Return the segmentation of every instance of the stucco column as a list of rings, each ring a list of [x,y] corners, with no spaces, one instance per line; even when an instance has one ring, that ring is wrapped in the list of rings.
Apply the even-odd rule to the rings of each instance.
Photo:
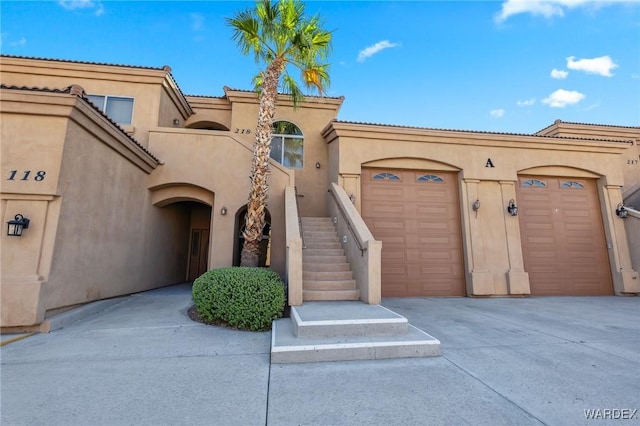
[[[5,327],[34,325],[41,323],[44,319],[46,308],[45,284],[49,273],[59,214],[60,204],[57,197],[32,195],[13,195],[11,199],[2,199],[3,217],[2,242],[2,273],[0,278],[1,294],[1,326]],[[30,219],[29,228],[24,230],[22,236],[6,236],[6,223],[17,214],[21,214],[26,218]]]
[[[510,215],[506,210],[509,202],[512,198],[517,206],[517,203],[514,181],[500,181],[500,185],[504,209],[505,221],[505,229],[509,269],[506,273],[507,277],[508,293],[515,295],[530,294],[530,286],[528,273],[524,271],[522,244],[518,218]]]
[[[339,184],[345,191],[349,196],[358,211],[361,212],[361,174],[340,174],[339,179]]]
[[[603,216],[605,224],[605,230],[610,262],[612,266],[612,275],[615,294],[636,294],[640,293],[640,280],[638,276],[638,272],[633,269],[630,254],[625,228],[624,221],[630,219],[621,219],[615,213],[617,205],[622,202],[622,193],[620,185],[603,185],[601,188],[601,195],[604,202],[604,206]]]
[[[482,214],[482,207],[476,211],[473,208],[474,203],[479,199],[479,186],[480,180],[474,179],[463,179],[462,202],[462,210],[463,220],[465,224],[465,238],[464,238],[466,257],[467,271],[467,293],[469,296],[476,295],[489,295],[494,294],[494,290],[493,275],[486,264],[485,251],[485,243],[483,238],[481,222],[478,216]]]

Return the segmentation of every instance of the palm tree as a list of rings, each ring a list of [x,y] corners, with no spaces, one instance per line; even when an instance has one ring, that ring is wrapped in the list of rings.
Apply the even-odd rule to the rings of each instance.
[[[301,73],[301,80],[306,88],[314,88],[322,95],[329,82],[328,64],[322,62],[327,59],[330,50],[331,32],[322,29],[319,16],[308,18],[304,16],[305,5],[298,0],[282,0],[276,4],[268,0],[257,0],[255,7],[239,12],[235,17],[227,19],[227,23],[233,28],[233,38],[238,44],[243,54],[253,53],[256,61],[263,69],[254,80],[259,96],[259,108],[250,178],[251,184],[245,221],[244,242],[241,254],[241,266],[258,266],[260,245],[265,219],[265,212],[268,188],[269,164],[272,134],[272,127],[279,87],[286,94],[291,95],[295,107],[304,97],[296,81],[288,72],[289,66],[299,69]]]

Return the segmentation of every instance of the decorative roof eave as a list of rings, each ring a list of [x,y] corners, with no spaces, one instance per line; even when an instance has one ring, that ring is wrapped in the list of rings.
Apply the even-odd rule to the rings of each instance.
[[[162,162],[125,131],[122,127],[89,101],[86,97],[82,88],[76,85],[61,89],[44,88],[20,86],[11,86],[0,84],[0,89],[25,92],[35,92],[44,94],[65,95],[73,96],[77,98],[90,109],[99,115],[104,120],[109,123],[109,126],[115,129],[120,138],[126,139],[129,150],[136,153],[137,156],[154,168]]]
[[[60,71],[53,70],[71,70],[77,73],[92,73],[87,78],[113,79],[121,81],[128,81],[140,83],[160,83],[160,78],[163,85],[185,118],[193,114],[192,110],[172,74],[170,66],[150,67],[83,61],[65,60],[35,57],[17,56],[0,54],[0,60],[4,69],[12,67],[28,67],[31,73],[43,73],[57,75]]]
[[[307,107],[312,108],[320,108],[338,110],[344,101],[344,96],[334,97],[308,96],[306,94],[303,101],[299,102],[297,106],[301,108]],[[230,102],[249,103],[258,104],[259,100],[257,91],[234,89],[224,86],[225,96]],[[279,93],[278,98],[278,105],[293,107],[293,102],[290,95]]]
[[[591,151],[598,152],[623,151],[634,143],[630,140],[621,140],[550,136],[525,134],[459,130],[389,125],[334,120],[322,130],[322,135],[328,144],[340,137],[344,137],[360,139],[385,139],[397,141],[409,141],[439,143],[464,144],[478,146],[488,146],[522,148]]]
[[[640,139],[640,127],[589,123],[568,122],[557,119],[552,124],[542,129],[535,133],[537,135],[554,135],[561,132],[570,131],[602,137],[620,139]]]

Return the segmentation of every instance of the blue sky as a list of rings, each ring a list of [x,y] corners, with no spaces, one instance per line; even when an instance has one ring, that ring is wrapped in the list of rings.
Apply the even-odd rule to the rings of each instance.
[[[330,96],[346,96],[339,116],[340,120],[439,128],[522,133],[534,132],[558,120],[640,127],[640,0],[629,1],[567,0],[508,0],[500,1],[307,1],[308,14],[320,13],[326,28],[333,31]],[[236,1],[117,1],[75,0],[35,2],[3,0],[0,4],[0,51],[4,54],[158,67],[169,65],[184,94],[222,96],[224,86],[249,90],[257,68],[252,57],[244,57],[231,39],[231,31],[224,20],[253,3]]]

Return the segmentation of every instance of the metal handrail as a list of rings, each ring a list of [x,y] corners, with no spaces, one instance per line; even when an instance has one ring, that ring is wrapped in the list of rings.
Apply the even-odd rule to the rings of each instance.
[[[358,235],[354,230],[351,225],[350,220],[348,220],[349,217],[343,207],[335,193],[330,189],[328,191],[334,199],[338,208],[342,214],[345,218],[345,222],[347,225],[347,227],[354,238],[358,247],[361,252],[362,257],[367,249],[364,244],[360,239]]]
[[[302,228],[300,212],[299,207],[299,203],[298,199],[299,197],[297,189],[298,188],[294,186],[295,199],[296,203],[296,209],[298,218],[299,230],[300,235],[302,242],[302,249],[306,249],[306,246],[304,238],[304,234]]]

